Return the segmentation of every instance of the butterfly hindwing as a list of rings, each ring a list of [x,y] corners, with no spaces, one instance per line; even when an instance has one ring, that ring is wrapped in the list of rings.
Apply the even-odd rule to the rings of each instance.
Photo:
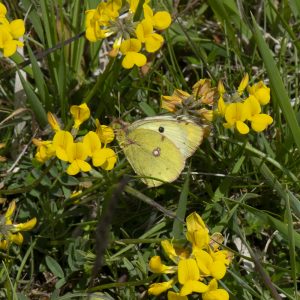
[[[165,182],[171,182],[178,178],[183,169],[185,164],[185,160],[193,154],[202,141],[204,131],[202,127],[198,125],[189,118],[182,116],[177,117],[167,116],[159,116],[155,117],[151,117],[139,120],[131,124],[127,124],[121,121],[117,127],[116,133],[117,139],[124,152],[127,159],[130,163],[136,173],[140,176],[142,181],[150,187],[158,186]]]
[[[157,132],[147,129],[140,128],[142,129],[136,129],[128,134],[127,139],[127,143],[123,149],[128,160],[136,173],[142,177],[141,180],[150,187],[158,186],[165,182],[172,182],[179,176],[184,167],[185,160],[182,154],[169,139],[164,138]],[[155,180],[149,177],[160,179],[162,181]]]

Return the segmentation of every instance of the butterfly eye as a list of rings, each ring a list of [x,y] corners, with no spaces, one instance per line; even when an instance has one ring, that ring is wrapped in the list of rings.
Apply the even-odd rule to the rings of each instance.
[[[160,126],[158,130],[159,130],[160,133],[163,133],[165,129],[163,128],[165,127]]]

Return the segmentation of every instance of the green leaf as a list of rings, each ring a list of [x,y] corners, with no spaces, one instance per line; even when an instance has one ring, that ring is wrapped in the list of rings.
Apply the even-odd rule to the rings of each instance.
[[[61,267],[57,261],[51,257],[50,256],[46,256],[45,259],[47,265],[51,272],[56,276],[60,278],[64,278],[65,276],[63,271]]]
[[[183,237],[183,227],[184,223],[182,222],[185,218],[187,207],[187,202],[189,191],[189,183],[190,173],[188,172],[181,192],[179,200],[178,207],[176,211],[176,219],[174,219],[172,234],[172,235],[175,239],[179,239]]]
[[[139,106],[144,113],[148,116],[153,116],[157,115],[153,108],[145,102],[141,102],[140,101]]]
[[[47,101],[49,93],[45,82],[44,80],[44,76],[33,53],[28,43],[26,43],[27,48],[32,67],[33,73],[33,77],[35,81],[38,91],[38,93],[40,97],[42,103],[46,106],[47,110],[50,110],[51,106],[47,105]]]
[[[19,76],[23,87],[27,97],[27,101],[34,114],[37,121],[41,127],[45,127],[48,122],[47,120],[47,116],[43,106],[38,97],[37,97],[29,83],[24,79],[20,71],[18,71]]]

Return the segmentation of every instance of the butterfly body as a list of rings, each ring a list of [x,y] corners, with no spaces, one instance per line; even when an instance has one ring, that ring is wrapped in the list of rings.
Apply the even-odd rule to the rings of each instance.
[[[184,167],[186,159],[193,154],[202,141],[204,129],[189,118],[182,116],[177,117],[167,116],[158,116],[156,117],[151,117],[139,120],[131,124],[123,123],[116,131],[116,137],[127,159],[137,174],[141,176],[141,180],[150,187],[158,186],[166,182],[171,182],[178,178]]]

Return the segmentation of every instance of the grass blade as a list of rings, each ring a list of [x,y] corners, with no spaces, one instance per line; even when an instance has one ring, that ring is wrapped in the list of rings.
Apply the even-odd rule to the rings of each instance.
[[[269,48],[266,43],[254,18],[252,16],[253,25],[254,25],[253,29],[254,37],[257,43],[257,45],[264,63],[270,80],[271,89],[273,93],[274,97],[278,103],[282,111],[288,126],[293,136],[295,144],[300,148],[300,128],[297,121],[295,113],[291,105],[290,99],[287,92],[285,88],[275,61]]]

